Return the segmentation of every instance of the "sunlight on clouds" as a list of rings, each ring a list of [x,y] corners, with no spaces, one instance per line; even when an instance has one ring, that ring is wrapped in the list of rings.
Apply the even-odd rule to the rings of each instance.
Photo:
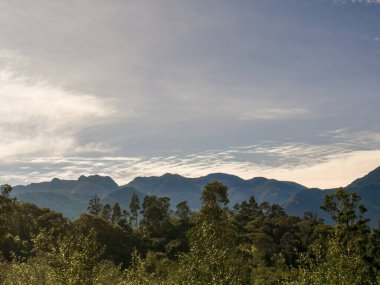
[[[0,165],[0,172],[4,168],[5,172],[1,178],[3,182],[8,177],[23,184],[47,180],[56,177],[67,179],[76,179],[80,174],[88,175],[93,174],[108,175],[112,177],[120,184],[124,184],[138,176],[158,176],[167,173],[175,173],[189,177],[197,177],[217,172],[234,174],[246,179],[261,176],[282,180],[294,181],[309,187],[329,188],[347,185],[355,179],[367,173],[380,165],[380,150],[370,148],[380,143],[380,137],[377,133],[372,134],[372,140],[367,141],[371,134],[363,135],[363,142],[358,144],[362,150],[355,149],[359,139],[354,139],[357,135],[341,131],[332,133],[345,137],[349,142],[353,138],[351,143],[340,141],[327,145],[286,144],[280,145],[266,143],[248,146],[237,147],[221,150],[213,150],[187,155],[175,155],[167,157],[114,157],[110,156],[96,157],[83,157],[79,156],[40,158],[30,159],[26,162],[21,160],[9,160],[6,164]],[[18,166],[7,174],[8,168]],[[30,168],[35,170],[34,174],[29,174]],[[364,141],[368,142],[367,146]]]
[[[331,188],[347,186],[356,179],[365,175],[380,165],[380,150],[376,151],[355,151],[348,153],[329,157],[326,161],[310,166],[300,166],[288,169],[286,168],[270,169],[262,171],[262,175],[270,178],[275,178],[281,180],[288,180],[295,181],[309,187]]]
[[[89,145],[81,146],[77,144],[76,135],[82,129],[99,123],[99,119],[104,119],[112,114],[113,108],[109,103],[94,96],[75,92],[55,86],[48,82],[40,80],[34,80],[12,69],[12,64],[22,57],[4,50],[0,55],[0,60],[6,62],[5,68],[0,70],[0,101],[1,105],[0,128],[0,158],[24,154],[63,154],[67,151],[76,153],[76,149],[89,150],[93,146],[99,150],[99,145]]]

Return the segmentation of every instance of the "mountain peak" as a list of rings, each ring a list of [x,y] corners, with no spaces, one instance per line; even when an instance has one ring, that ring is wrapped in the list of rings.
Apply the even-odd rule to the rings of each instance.
[[[78,182],[81,183],[85,182],[89,182],[100,185],[107,188],[114,189],[118,188],[118,185],[111,177],[107,176],[94,175],[86,176],[82,175],[78,178]]]
[[[358,179],[357,179],[349,185],[346,187],[360,187],[368,185],[379,184],[380,184],[380,167],[377,167],[377,168],[370,172],[366,175]]]

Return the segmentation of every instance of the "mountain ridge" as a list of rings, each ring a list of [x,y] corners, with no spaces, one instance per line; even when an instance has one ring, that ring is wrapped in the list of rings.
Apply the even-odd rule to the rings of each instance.
[[[22,201],[35,203],[36,205],[61,211],[66,216],[72,219],[87,210],[88,200],[96,194],[100,198],[102,203],[119,203],[123,208],[127,208],[133,193],[137,193],[141,204],[145,195],[168,196],[171,200],[172,209],[180,202],[186,200],[191,208],[195,210],[201,206],[200,196],[204,186],[208,183],[217,180],[226,185],[229,189],[230,207],[254,196],[258,203],[265,202],[280,204],[288,214],[302,216],[305,211],[313,211],[330,223],[328,215],[319,209],[325,195],[331,193],[334,189],[309,188],[293,181],[283,181],[261,177],[255,177],[247,180],[235,175],[224,173],[211,173],[204,176],[192,178],[185,177],[178,174],[167,173],[160,176],[137,177],[128,183],[120,186],[110,177],[97,175],[81,176],[76,180],[67,180],[55,178],[48,182],[33,183],[26,185],[15,186],[12,195]],[[361,195],[363,203],[368,209],[371,219],[380,217],[380,191],[380,166],[364,176],[356,179],[345,187],[350,191],[354,191]],[[373,223],[378,222],[374,219]]]

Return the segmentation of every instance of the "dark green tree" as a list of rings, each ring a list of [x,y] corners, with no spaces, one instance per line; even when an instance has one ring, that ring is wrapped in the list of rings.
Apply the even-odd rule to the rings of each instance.
[[[104,205],[102,209],[101,217],[105,220],[109,222],[111,221],[112,208],[111,207],[108,203]]]
[[[236,204],[234,207],[234,222],[238,225],[240,230],[242,231],[245,226],[246,226],[248,222],[252,221],[260,215],[261,215],[261,212],[259,207],[254,197],[252,196],[251,196],[248,202],[244,201],[240,204]]]
[[[224,208],[229,202],[227,192],[228,188],[219,181],[215,181],[206,185],[201,195],[201,199],[203,205],[199,212],[199,216],[203,221],[213,222],[217,221],[221,218],[226,218],[226,212]]]
[[[184,221],[189,219],[190,215],[191,215],[191,211],[187,203],[187,201],[183,201],[177,204],[175,214],[179,219]]]
[[[9,196],[12,190],[13,190],[12,186],[8,184],[5,184],[0,186],[1,190],[1,195],[3,195],[5,197],[9,198]]]
[[[340,227],[347,228],[355,227],[361,225],[365,224],[369,221],[362,216],[367,210],[364,206],[360,204],[361,197],[357,194],[353,192],[349,192],[343,188],[339,188],[332,194],[324,196],[323,201],[321,208],[330,214],[332,218]]]
[[[195,217],[196,225],[190,232],[190,252],[181,256],[180,258],[178,270],[175,275],[175,284],[188,284],[201,285],[205,284],[220,285],[240,285],[249,284],[248,268],[244,259],[237,247],[238,243],[237,233],[232,225],[227,219],[227,209],[224,208],[228,202],[227,187],[218,181],[215,181],[206,185],[201,197],[202,201],[202,207],[199,212]]]
[[[100,199],[96,194],[89,200],[89,204],[87,209],[90,214],[95,216],[99,216],[101,214],[102,210],[102,204],[100,203]]]
[[[143,217],[140,224],[143,231],[149,236],[153,237],[162,236],[163,233],[168,230],[168,226],[170,225],[170,215],[169,211],[170,207],[170,198],[166,197],[159,197],[152,195],[154,196],[145,196],[142,206],[142,211]]]
[[[321,208],[329,213],[333,219],[337,224],[335,231],[336,237],[341,242],[343,247],[349,252],[355,250],[363,253],[368,240],[370,230],[367,223],[368,223],[369,219],[364,218],[364,214],[367,210],[364,206],[360,204],[361,198],[357,193],[350,192],[343,188],[339,188],[333,193],[329,195],[325,195]]]
[[[140,203],[138,195],[135,193],[133,193],[131,199],[129,207],[130,211],[130,216],[129,216],[131,226],[133,223],[136,228],[138,225],[138,213],[140,209]]]
[[[121,208],[118,202],[116,202],[113,207],[112,210],[112,215],[111,220],[113,224],[117,224],[121,219],[122,217],[122,213]]]

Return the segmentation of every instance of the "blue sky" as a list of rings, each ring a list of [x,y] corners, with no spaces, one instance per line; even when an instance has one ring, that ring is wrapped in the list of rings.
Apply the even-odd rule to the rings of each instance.
[[[20,184],[46,180],[56,177],[73,179],[80,175],[97,173],[111,176],[121,184],[136,176],[159,175],[169,171],[193,177],[222,171],[248,178],[259,176],[295,181],[314,187],[341,187],[380,165],[380,118],[378,114],[380,103],[380,1],[307,0],[205,1],[46,1],[15,1],[0,2],[0,103],[3,107],[0,122],[0,183]]]

